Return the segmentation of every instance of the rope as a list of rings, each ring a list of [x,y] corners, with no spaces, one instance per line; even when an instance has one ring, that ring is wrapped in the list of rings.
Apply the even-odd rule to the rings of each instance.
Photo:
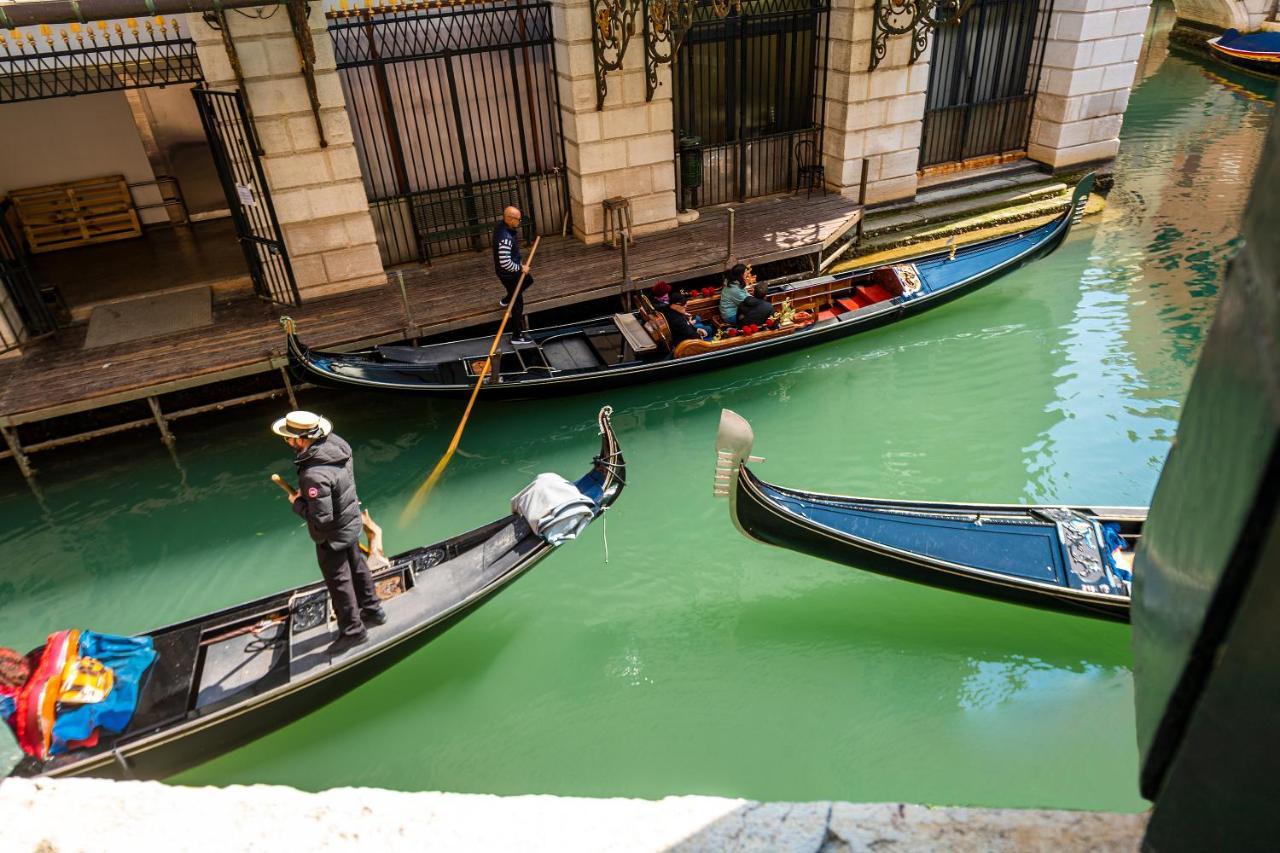
[[[604,562],[607,566],[609,563],[609,555],[607,529],[607,513],[602,511],[601,518],[603,532],[604,554]]]
[[[537,237],[530,252],[528,261],[509,300],[508,305],[484,362],[460,422],[445,453],[425,481],[415,492],[400,517],[400,523],[405,526],[418,513],[455,453],[479,393],[490,371],[493,358],[498,348],[514,307],[519,303],[520,294],[530,267],[534,260],[541,238]]]

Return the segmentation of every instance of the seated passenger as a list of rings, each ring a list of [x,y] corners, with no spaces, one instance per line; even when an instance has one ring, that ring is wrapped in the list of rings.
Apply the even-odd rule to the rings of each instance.
[[[659,310],[667,321],[671,336],[671,348],[673,352],[678,344],[685,340],[708,338],[709,330],[695,317],[689,316],[687,306],[687,298],[682,292],[671,293],[668,305],[659,306]]]
[[[0,716],[13,730],[20,746],[26,754],[42,760],[69,750],[96,745],[100,731],[118,735],[129,725],[136,707],[142,677],[156,657],[150,637],[122,637],[74,630],[51,633],[45,645],[24,657],[10,649],[0,648]]]
[[[725,323],[736,325],[738,321],[738,315],[741,304],[750,296],[747,290],[746,278],[749,273],[748,267],[743,264],[736,264],[729,272],[722,290],[719,308],[721,317]]]
[[[655,306],[664,306],[669,304],[670,296],[672,289],[669,283],[660,280],[654,284],[650,291]]]

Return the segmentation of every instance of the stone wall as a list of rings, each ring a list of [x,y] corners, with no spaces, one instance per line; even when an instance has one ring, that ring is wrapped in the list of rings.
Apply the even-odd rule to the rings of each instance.
[[[601,242],[604,230],[603,199],[621,195],[629,200],[635,234],[644,234],[676,227],[676,212],[672,96],[670,65],[659,68],[659,86],[651,102],[645,101],[644,46],[639,24],[626,52],[623,69],[607,74],[608,93],[602,110],[598,111],[593,57],[591,8],[587,0],[556,0],[552,6],[560,103],[564,132],[570,201],[575,235],[588,243]]]
[[[1119,133],[1134,77],[1150,10],[1150,0],[1055,0],[1028,148],[1028,156],[1056,168],[1112,158],[1119,150]]]
[[[1174,4],[1176,15],[1179,20],[1195,22],[1219,29],[1235,28],[1245,32],[1258,29],[1267,18],[1274,7],[1274,0],[1175,0]]]
[[[276,6],[227,12],[258,137],[264,150],[263,165],[302,299],[386,282],[363,185],[360,166],[335,65],[332,42],[327,32],[322,4],[312,4],[309,23],[316,49],[316,81],[327,147],[321,147],[301,67],[300,57],[285,8]],[[209,88],[236,88],[236,81],[219,32],[206,25],[198,14],[188,14],[187,26],[195,41]]]
[[[864,158],[869,162],[867,204],[914,197],[917,185],[917,168],[932,44],[914,65],[908,65],[911,40],[907,35],[889,38],[887,54],[874,71],[869,71],[874,0],[832,0],[825,119],[824,150],[825,177],[831,190],[857,192]]]

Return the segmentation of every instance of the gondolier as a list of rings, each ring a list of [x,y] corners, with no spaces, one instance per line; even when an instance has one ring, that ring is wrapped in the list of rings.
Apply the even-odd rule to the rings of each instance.
[[[508,306],[517,286],[522,272],[526,273],[521,293],[513,312],[516,317],[523,317],[523,295],[534,283],[533,276],[527,274],[528,266],[523,263],[520,249],[519,230],[522,218],[521,210],[513,206],[509,206],[504,209],[502,220],[495,228],[493,240],[493,255],[496,273],[507,294],[499,300],[499,305],[504,308]]]
[[[351,447],[332,431],[332,425],[327,419],[307,411],[294,411],[272,423],[272,431],[283,437],[296,454],[295,461],[299,477],[298,490],[288,490],[288,497],[295,512],[306,520],[309,534],[315,543],[317,559],[338,619],[339,637],[328,647],[331,656],[368,641],[366,626],[385,624],[386,617],[377,597],[370,570],[359,547],[362,518],[355,482]]]

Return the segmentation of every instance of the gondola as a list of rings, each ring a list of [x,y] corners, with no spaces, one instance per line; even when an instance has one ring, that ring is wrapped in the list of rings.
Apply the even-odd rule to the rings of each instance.
[[[1265,31],[1243,34],[1235,29],[1228,29],[1219,36],[1207,40],[1206,43],[1212,55],[1222,61],[1240,68],[1274,77],[1280,74],[1280,32]]]
[[[1093,174],[1078,182],[1069,207],[1055,220],[1032,229],[954,249],[928,253],[887,265],[855,269],[814,279],[771,286],[768,296],[782,318],[775,329],[726,329],[718,340],[683,341],[671,351],[665,320],[641,295],[639,309],[583,322],[532,330],[522,337],[504,335],[500,343],[497,372],[490,375],[480,393],[495,398],[524,398],[596,391],[623,385],[691,374],[838,339],[920,313],[987,284],[1025,264],[1049,254],[1061,244],[1084,209],[1093,183]],[[299,379],[333,387],[352,387],[443,396],[462,396],[470,394],[491,344],[491,338],[480,337],[421,346],[391,345],[347,353],[312,350],[299,341],[292,319],[282,317],[291,369]],[[708,294],[689,301],[689,310],[710,321],[716,320],[718,296]]]
[[[520,516],[513,514],[452,538],[391,557],[388,566],[373,573],[389,622],[370,629],[370,642],[330,658],[326,647],[335,638],[324,583],[313,583],[150,632],[158,656],[143,678],[136,710],[126,730],[92,748],[57,755],[44,762],[27,756],[12,772],[19,776],[98,776],[116,778],[161,778],[189,767],[301,717],[349,691],[417,649],[519,578],[553,550]],[[615,502],[625,484],[625,464],[610,423],[611,410],[606,407],[598,415],[602,449],[578,487],[593,503],[596,518]]]
[[[1100,545],[1107,538],[1102,524],[1115,524],[1124,548],[1120,559],[1130,558],[1137,546],[1147,514],[1147,508],[938,503],[835,496],[780,487],[757,478],[746,463],[762,460],[750,455],[755,439],[749,423],[734,412],[723,410],[717,440],[716,495],[729,498],[731,518],[747,538],[888,576],[987,598],[1114,621],[1128,622],[1131,584],[1124,569],[1111,564]]]

